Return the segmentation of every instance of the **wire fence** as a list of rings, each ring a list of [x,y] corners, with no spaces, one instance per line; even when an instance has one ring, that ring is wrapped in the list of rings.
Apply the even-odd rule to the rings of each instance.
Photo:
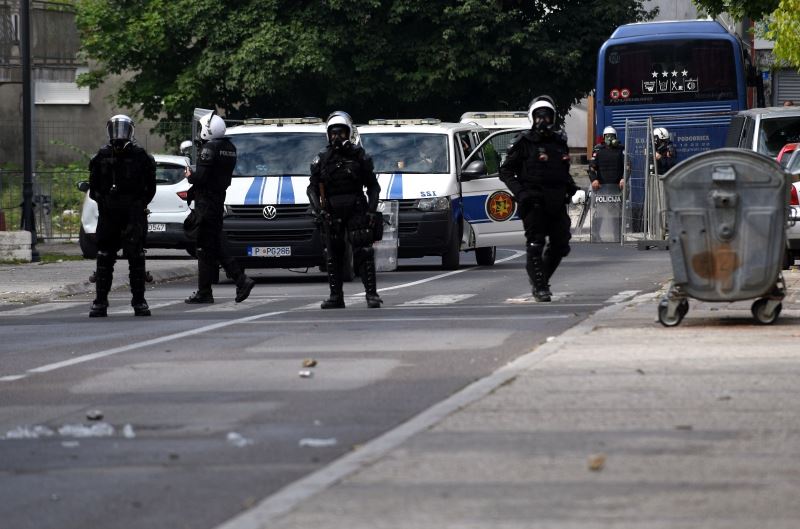
[[[88,171],[38,171],[33,174],[33,203],[37,234],[41,240],[70,239],[77,239],[79,233],[82,204],[85,196],[77,187],[78,182],[88,180]],[[0,171],[0,222],[4,222],[6,230],[17,230],[21,227],[23,176],[21,171]]]

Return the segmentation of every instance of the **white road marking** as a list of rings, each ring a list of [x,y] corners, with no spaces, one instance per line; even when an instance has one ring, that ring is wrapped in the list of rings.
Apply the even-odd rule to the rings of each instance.
[[[157,309],[162,308],[168,306],[175,305],[183,302],[183,300],[172,300],[174,301],[164,302],[160,303],[148,304],[151,311]],[[108,315],[133,314],[133,307],[123,307],[108,311]]]
[[[506,299],[504,303],[509,304],[533,304],[540,303],[535,300],[532,295],[526,295],[513,298]],[[551,303],[560,301],[567,298],[573,294],[573,292],[560,292],[551,296]],[[546,301],[541,303],[547,303]]]
[[[248,322],[253,324],[262,325],[272,324],[275,325],[291,325],[298,324],[302,325],[315,324],[321,325],[328,324],[355,323],[384,322],[415,322],[448,321],[499,321],[522,320],[527,321],[534,320],[561,319],[574,318],[572,314],[525,314],[521,315],[495,316],[470,316],[448,315],[443,316],[433,315],[426,317],[373,317],[338,319],[319,319],[277,320],[253,322]]]
[[[428,306],[435,305],[437,306],[453,304],[475,296],[477,294],[452,294],[448,295],[433,295],[403,303],[398,306]]]
[[[185,312],[201,312],[205,313],[220,312],[232,312],[263,305],[278,301],[277,299],[263,299],[256,302],[243,302],[237,303],[233,301],[222,303],[209,304],[200,308],[195,308]]]
[[[11,376],[6,376],[0,377],[0,382],[8,382],[23,379],[27,377],[27,375],[9,375]]]
[[[628,290],[626,291],[622,291],[606,300],[605,304],[606,303],[613,304],[620,303],[636,296],[641,290]]]
[[[139,342],[77,357],[67,360],[50,364],[27,370],[29,374],[48,372],[74,365],[132,350],[139,349],[146,346],[155,345],[187,337],[238,324],[286,313],[288,311],[276,311],[267,313],[254,315],[218,323],[212,324],[197,328]]]
[[[26,316],[44,313],[87,304],[84,302],[51,302],[49,303],[38,304],[0,312],[0,317],[17,316]]]

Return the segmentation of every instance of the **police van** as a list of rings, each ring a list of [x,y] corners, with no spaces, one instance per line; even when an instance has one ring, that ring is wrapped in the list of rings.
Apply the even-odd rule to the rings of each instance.
[[[324,266],[323,243],[320,231],[314,220],[306,193],[310,175],[310,163],[327,144],[325,125],[319,117],[277,119],[251,119],[227,128],[226,136],[237,148],[237,161],[230,186],[226,194],[223,228],[231,254],[243,268],[293,268]],[[345,274],[352,280],[352,265]]]
[[[440,256],[443,269],[455,269],[459,267],[461,251],[474,251],[479,265],[494,265],[497,245],[524,244],[524,232],[513,197],[498,177],[501,158],[495,145],[507,146],[521,129],[500,131],[493,134],[475,123],[444,123],[436,119],[398,119],[394,120],[371,120],[368,125],[358,127],[360,142],[372,159],[381,188],[380,199],[399,201],[398,258]]]

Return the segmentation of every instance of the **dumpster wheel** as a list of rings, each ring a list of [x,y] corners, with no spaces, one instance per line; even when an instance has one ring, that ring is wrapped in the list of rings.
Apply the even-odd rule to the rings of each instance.
[[[679,325],[689,310],[689,305],[688,300],[684,299],[681,300],[676,308],[674,317],[670,318],[668,315],[668,311],[669,303],[667,299],[663,299],[659,302],[658,309],[658,319],[661,324],[666,327],[673,327]]]
[[[761,298],[752,303],[751,309],[751,313],[758,323],[765,325],[773,324],[777,319],[782,309],[782,305],[779,301],[769,314],[769,309],[768,305],[771,300],[768,298]]]

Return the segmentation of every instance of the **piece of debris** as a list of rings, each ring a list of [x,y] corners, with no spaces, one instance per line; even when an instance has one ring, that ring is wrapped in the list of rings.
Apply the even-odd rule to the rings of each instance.
[[[686,424],[688,425],[677,425],[676,424],[675,429],[680,430],[690,431],[693,430],[693,427],[694,426]]]
[[[732,397],[728,395],[725,395],[718,398],[719,401],[728,401],[732,399]]]
[[[304,359],[302,363],[302,367],[307,368],[311,368],[317,366],[317,361],[314,359]]]
[[[112,436],[115,430],[113,426],[105,422],[101,422],[89,426],[81,424],[65,425],[58,429],[58,433],[64,437],[75,437],[79,438],[96,437],[103,437]]]
[[[639,368],[637,368],[636,371],[638,374],[643,375],[645,374],[645,371]]]
[[[589,456],[588,461],[588,466],[589,470],[597,472],[603,470],[606,460],[606,455],[601,453],[599,454],[593,454]]]
[[[131,424],[126,424],[123,428],[122,433],[123,437],[127,438],[128,439],[132,439],[136,437],[136,435],[133,428]]]
[[[34,426],[20,426],[12,430],[8,431],[4,437],[6,439],[36,439],[40,437],[48,437],[53,436],[55,432],[49,428],[41,425],[36,425]]]
[[[336,438],[303,438],[298,443],[300,447],[308,447],[317,448],[335,446],[338,442]]]
[[[311,370],[306,369],[304,370],[300,370],[297,374],[302,378],[309,378],[313,377],[313,373]]]
[[[554,341],[556,337],[554,336],[550,336],[546,338],[546,342],[550,342]]]
[[[97,409],[95,409],[87,411],[86,416],[87,420],[93,421],[97,421],[102,420],[104,416],[102,411]]]
[[[239,448],[251,445],[254,443],[253,440],[245,438],[240,434],[236,432],[229,432],[227,435],[227,442]]]
[[[62,441],[61,445],[66,448],[76,448],[80,446],[80,443],[77,441]]]

